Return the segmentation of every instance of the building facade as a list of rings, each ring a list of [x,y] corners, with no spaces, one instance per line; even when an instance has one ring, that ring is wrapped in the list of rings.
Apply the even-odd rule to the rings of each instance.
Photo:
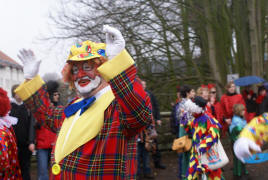
[[[0,87],[1,87],[8,92],[8,96],[11,97],[11,89],[14,84],[20,84],[24,79],[23,71],[23,67],[18,63],[14,60],[5,54],[1,51],[0,52]]]

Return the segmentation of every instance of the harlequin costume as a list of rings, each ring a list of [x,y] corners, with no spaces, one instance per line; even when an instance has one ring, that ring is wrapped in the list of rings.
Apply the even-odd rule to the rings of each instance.
[[[136,179],[136,145],[137,135],[146,125],[150,123],[151,117],[150,100],[143,89],[141,85],[136,79],[136,65],[125,49],[117,56],[98,67],[98,72],[110,85],[101,90],[93,97],[89,99],[80,98],[73,101],[65,108],[51,106],[46,88],[42,79],[38,76],[22,84],[15,92],[24,100],[26,105],[30,108],[39,122],[45,119],[45,125],[59,131],[52,155],[52,172],[51,179],[119,179]],[[77,61],[87,60],[105,55],[105,44],[101,43],[95,43],[90,41],[86,41],[72,47],[68,60]],[[81,109],[73,114],[71,111],[80,103],[85,103],[90,107],[81,114]]]
[[[245,119],[241,118],[240,116],[234,115],[232,119],[232,122],[230,126],[229,127],[230,136],[232,144],[237,140],[240,133],[244,127],[245,127],[247,123]],[[244,172],[244,174],[248,174],[248,172],[244,163],[239,160],[238,159],[234,153],[233,160],[233,174],[236,176],[241,176]]]
[[[192,136],[192,147],[190,153],[190,158],[189,167],[186,175],[188,180],[200,179],[201,175],[205,173],[208,179],[215,180],[219,180],[223,179],[221,169],[214,170],[210,170],[207,165],[201,164],[199,158],[199,153],[203,154],[207,152],[214,144],[218,142],[219,136],[219,130],[221,126],[216,119],[212,116],[207,114],[202,110],[198,110],[199,112],[192,110],[188,110],[193,112],[194,118],[190,121],[183,121],[182,119],[182,124],[184,124],[185,130],[188,134]],[[196,103],[202,98],[198,96],[194,98],[195,103],[188,101],[186,105],[189,109],[197,105],[192,104],[198,104],[199,108],[201,107],[205,107],[206,103],[201,102],[201,103]],[[205,101],[204,99],[201,101]]]
[[[10,109],[10,104],[6,91],[4,91],[1,87],[0,90],[0,141],[0,179],[3,180],[22,180],[21,172],[19,164],[18,157],[16,141],[15,134],[11,126],[17,123],[17,119],[13,117],[7,115],[7,114]]]

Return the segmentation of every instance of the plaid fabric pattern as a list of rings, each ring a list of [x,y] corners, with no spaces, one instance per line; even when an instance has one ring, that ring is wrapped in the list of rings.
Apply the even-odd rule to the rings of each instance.
[[[105,179],[109,180],[130,179],[136,179],[136,143],[137,135],[146,125],[150,123],[151,117],[150,99],[149,98],[138,81],[136,81],[136,67],[133,65],[110,81],[110,85],[115,96],[115,99],[104,112],[104,124],[99,134],[93,139],[81,146],[62,160],[59,164],[61,167],[61,173],[56,176],[51,175],[51,179],[92,179],[97,180]],[[29,108],[33,111],[34,115],[38,121],[45,121],[46,126],[47,126],[58,132],[65,117],[63,112],[64,108],[62,107],[55,107],[50,105],[48,94],[44,86],[25,102]],[[54,157],[52,152],[52,164],[54,161]]]

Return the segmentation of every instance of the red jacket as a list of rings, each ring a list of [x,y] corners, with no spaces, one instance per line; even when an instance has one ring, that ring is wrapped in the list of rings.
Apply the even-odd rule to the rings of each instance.
[[[246,105],[244,100],[241,94],[229,95],[223,94],[220,101],[222,112],[223,118],[228,119],[233,117],[233,108],[234,104],[243,104],[245,107],[246,109]],[[228,125],[223,121],[221,123],[223,132],[225,135],[225,133],[228,129]],[[245,116],[247,117],[247,112]]]
[[[52,148],[55,143],[56,137],[56,133],[55,133],[43,126],[41,126],[39,130],[38,128],[36,131],[36,148],[39,149],[47,149]]]

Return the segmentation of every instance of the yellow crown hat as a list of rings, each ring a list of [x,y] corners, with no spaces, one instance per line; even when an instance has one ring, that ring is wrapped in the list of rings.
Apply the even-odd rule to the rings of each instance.
[[[67,62],[70,61],[83,61],[92,59],[97,58],[102,56],[105,57],[105,50],[106,44],[104,43],[98,43],[87,40],[81,43],[78,43],[72,46],[70,52]]]

